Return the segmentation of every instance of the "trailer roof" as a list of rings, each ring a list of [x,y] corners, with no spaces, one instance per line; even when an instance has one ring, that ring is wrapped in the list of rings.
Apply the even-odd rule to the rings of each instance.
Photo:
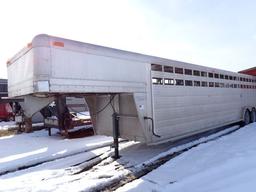
[[[34,47],[51,47],[68,49],[68,50],[80,52],[84,52],[92,54],[102,55],[130,60],[138,61],[147,63],[151,63],[165,65],[173,65],[171,64],[179,65],[182,67],[189,67],[186,65],[193,65],[193,68],[203,69],[201,68],[203,67],[209,71],[216,72],[223,72],[233,74],[237,74],[237,73],[225,70],[193,64],[180,61],[163,58],[137,53],[122,50],[98,45],[91,44],[63,38],[52,36],[44,34],[41,34],[34,37],[31,43],[30,43],[19,52],[15,55],[7,62],[7,66],[9,65],[19,58],[27,52]],[[244,74],[245,76],[250,74]]]

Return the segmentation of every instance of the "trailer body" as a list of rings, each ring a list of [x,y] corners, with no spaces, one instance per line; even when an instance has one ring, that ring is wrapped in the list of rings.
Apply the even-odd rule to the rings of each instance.
[[[254,114],[256,103],[256,78],[253,76],[226,71],[162,58],[145,55],[109,48],[46,35],[38,35],[33,39],[32,43],[15,55],[8,63],[8,89],[9,97],[28,97],[31,102],[37,103],[30,115],[50,102],[52,97],[60,94],[84,97],[89,108],[94,126],[97,134],[112,135],[113,120],[111,115],[115,112],[119,113],[120,123],[119,128],[121,137],[153,144],[181,138],[243,120],[247,110]]]

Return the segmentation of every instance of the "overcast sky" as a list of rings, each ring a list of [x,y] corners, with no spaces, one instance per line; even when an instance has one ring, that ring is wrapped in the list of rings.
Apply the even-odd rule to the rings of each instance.
[[[9,0],[0,2],[0,78],[6,78],[7,74],[6,61],[30,42],[35,35],[43,33],[95,44],[136,52],[178,60],[233,71],[238,71],[247,68],[256,66],[256,1],[251,0],[106,0],[87,0]]]

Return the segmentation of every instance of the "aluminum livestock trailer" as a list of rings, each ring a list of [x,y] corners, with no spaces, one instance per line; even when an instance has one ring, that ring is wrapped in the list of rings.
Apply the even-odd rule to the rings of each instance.
[[[112,127],[116,126],[113,120],[113,113],[118,120],[119,137],[133,140],[137,140],[151,144],[156,144],[185,137],[236,122],[243,121],[247,124],[256,120],[256,77],[248,75],[171,60],[124,51],[51,36],[45,35],[38,35],[23,49],[7,62],[8,70],[8,91],[9,97],[18,97],[23,96],[25,100],[24,111],[26,116],[31,116],[52,101],[59,95],[79,96],[84,97],[89,108],[96,134],[113,135]]]

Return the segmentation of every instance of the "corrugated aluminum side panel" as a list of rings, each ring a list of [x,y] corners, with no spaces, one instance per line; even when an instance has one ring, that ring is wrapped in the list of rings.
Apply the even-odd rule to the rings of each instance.
[[[152,85],[153,97],[153,108],[155,124],[155,132],[161,136],[160,140],[170,139],[170,138],[174,139],[181,136],[203,131],[210,128],[222,126],[232,122],[241,120],[242,116],[241,112],[244,106],[251,106],[255,105],[255,97],[256,95],[254,90],[246,90],[226,88],[195,87],[159,85]],[[158,138],[152,137],[155,143]]]
[[[50,92],[84,92],[88,93],[93,92],[146,92],[146,88],[147,74],[145,69],[147,64],[135,61],[116,58],[99,55],[88,54],[86,53],[74,52],[64,49],[52,48],[52,68],[50,82]]]

